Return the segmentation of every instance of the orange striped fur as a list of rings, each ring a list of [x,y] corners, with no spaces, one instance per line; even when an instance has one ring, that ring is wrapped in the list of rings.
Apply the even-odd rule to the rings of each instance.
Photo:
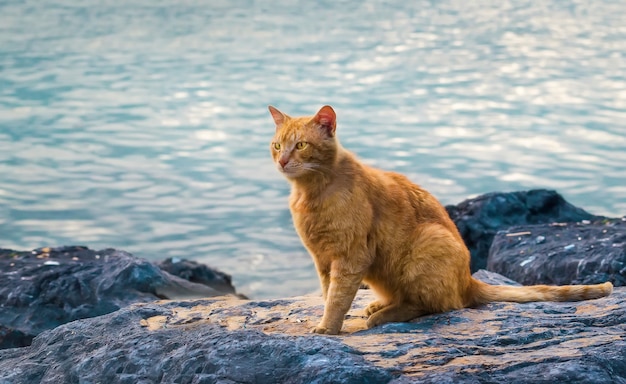
[[[317,333],[336,334],[340,331],[345,316],[362,281],[366,282],[379,298],[366,308],[368,328],[389,322],[404,322],[425,314],[437,313],[497,301],[527,302],[532,301],[570,301],[601,298],[612,292],[612,283],[592,285],[554,287],[541,285],[523,287],[493,286],[474,279],[470,272],[470,255],[456,227],[441,204],[429,193],[400,174],[380,170],[364,165],[350,152],[342,148],[336,136],[336,114],[330,106],[323,106],[315,116],[293,118],[270,106],[270,112],[276,125],[276,132],[269,149],[278,169],[292,185],[289,204],[296,230],[315,263],[320,280],[325,303],[323,318],[313,331]]]

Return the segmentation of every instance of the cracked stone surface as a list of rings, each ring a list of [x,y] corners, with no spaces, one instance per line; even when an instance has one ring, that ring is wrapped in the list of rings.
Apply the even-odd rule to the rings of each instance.
[[[508,277],[525,285],[538,284],[562,285],[569,284],[595,284],[611,281],[614,286],[626,286],[626,218],[620,218],[572,223],[560,223],[511,227],[497,234],[491,247],[487,265],[488,269]]]
[[[626,382],[626,324],[626,288],[617,288],[609,298],[571,303],[498,303],[423,317],[408,323],[393,323],[367,330],[363,310],[373,297],[369,290],[360,290],[339,336],[322,336],[309,333],[323,313],[322,297],[312,296],[257,301],[223,298],[135,304],[108,315],[72,322],[43,333],[35,338],[31,346],[0,351],[0,383],[113,382],[178,382],[201,383],[218,382],[363,383],[406,382],[443,383],[508,382],[525,383],[574,381],[579,383]],[[494,273],[479,271],[475,276],[491,283],[516,284]]]

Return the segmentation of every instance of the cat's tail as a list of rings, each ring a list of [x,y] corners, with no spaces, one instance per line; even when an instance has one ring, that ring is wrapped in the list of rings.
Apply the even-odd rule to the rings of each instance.
[[[471,299],[471,306],[499,301],[524,303],[526,302],[549,301],[576,301],[601,298],[610,295],[613,289],[612,282],[606,282],[602,284],[590,285],[576,285],[554,286],[542,285],[522,286],[491,285],[472,278]]]

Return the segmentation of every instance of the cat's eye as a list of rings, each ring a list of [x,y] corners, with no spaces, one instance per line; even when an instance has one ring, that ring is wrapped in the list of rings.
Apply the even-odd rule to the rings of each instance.
[[[307,147],[308,143],[306,142],[297,142],[296,145],[296,149],[301,150]]]
[[[280,151],[281,147],[281,144],[276,142],[274,143],[273,144],[273,148],[278,151]]]

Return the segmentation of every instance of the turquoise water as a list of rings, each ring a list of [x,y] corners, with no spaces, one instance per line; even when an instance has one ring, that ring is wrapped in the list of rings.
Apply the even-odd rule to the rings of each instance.
[[[304,294],[319,287],[313,265],[294,232],[287,207],[288,186],[270,161],[268,145],[274,128],[266,108],[269,103],[292,115],[313,114],[324,104],[333,104],[338,114],[338,133],[345,147],[355,151],[365,162],[404,173],[449,205],[482,193],[545,187],[559,190],[568,200],[592,212],[614,216],[626,214],[626,22],[626,2],[614,1],[337,1],[333,2],[249,1],[76,1],[0,1],[0,247],[21,249],[78,243],[94,248],[117,247],[156,261],[170,256],[192,258],[231,273],[238,290],[256,298]]]

